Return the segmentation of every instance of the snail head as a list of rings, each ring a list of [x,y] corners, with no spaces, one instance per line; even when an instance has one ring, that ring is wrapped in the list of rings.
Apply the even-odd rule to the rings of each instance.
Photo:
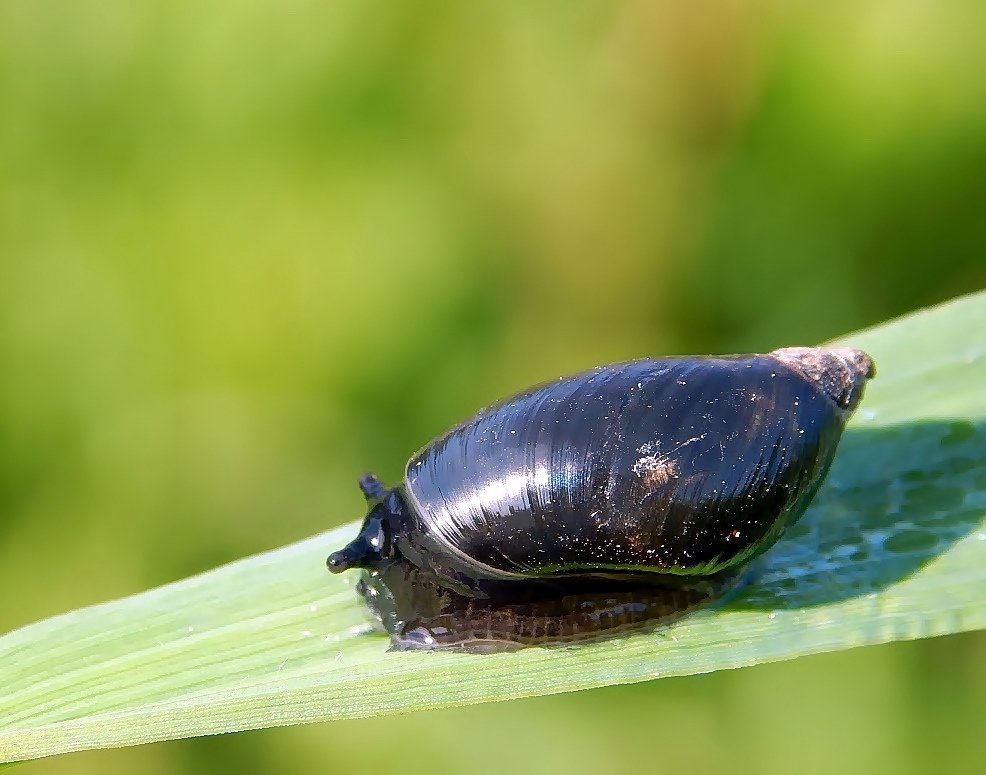
[[[390,526],[394,505],[390,503],[392,492],[383,485],[377,477],[371,474],[366,474],[360,480],[359,485],[367,500],[370,509],[356,538],[344,547],[329,556],[326,563],[329,570],[334,573],[341,573],[352,568],[374,568],[392,556],[394,552]]]

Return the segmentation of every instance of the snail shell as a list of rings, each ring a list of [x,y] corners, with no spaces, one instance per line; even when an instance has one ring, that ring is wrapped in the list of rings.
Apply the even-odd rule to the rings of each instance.
[[[766,355],[648,359],[602,367],[530,389],[490,407],[431,442],[408,461],[403,482],[391,491],[370,475],[360,482],[371,506],[359,537],[329,558],[329,569],[364,568],[359,590],[397,648],[446,647],[485,650],[586,639],[673,619],[723,596],[741,577],[744,566],[776,542],[786,528],[802,515],[829,468],[844,427],[875,370],[867,354],[851,349],[785,348]]]

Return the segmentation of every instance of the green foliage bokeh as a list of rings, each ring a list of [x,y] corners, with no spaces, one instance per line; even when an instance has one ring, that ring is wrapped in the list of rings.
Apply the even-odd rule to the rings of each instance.
[[[490,400],[533,382],[594,364],[651,354],[751,350],[817,342],[986,284],[986,13],[981,3],[709,4],[452,2],[49,3],[14,0],[0,7],[0,632],[64,610],[145,589],[355,518],[363,507],[354,479],[368,467],[393,481],[411,450]],[[27,765],[39,772],[353,771],[357,769],[589,772],[609,769],[803,771],[971,771],[981,762],[986,686],[981,634],[816,657],[737,672],[479,707],[84,754]]]

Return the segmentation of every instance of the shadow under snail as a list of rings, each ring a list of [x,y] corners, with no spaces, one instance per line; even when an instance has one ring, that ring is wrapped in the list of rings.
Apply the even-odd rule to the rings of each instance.
[[[482,652],[592,640],[672,621],[722,598],[745,578],[750,561],[767,550],[804,513],[829,468],[846,423],[875,372],[871,358],[860,350],[790,347],[764,354],[639,360],[602,367],[528,389],[490,407],[431,442],[408,461],[403,482],[389,489],[370,473],[359,481],[370,508],[357,538],[327,559],[332,573],[361,568],[357,591],[396,649],[454,649]]]

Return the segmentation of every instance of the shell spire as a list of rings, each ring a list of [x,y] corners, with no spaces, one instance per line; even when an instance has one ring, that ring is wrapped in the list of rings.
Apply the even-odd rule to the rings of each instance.
[[[861,350],[852,348],[830,348],[788,347],[774,350],[771,355],[816,385],[839,406],[849,414],[854,410],[862,398],[866,382],[875,376],[875,366],[870,356]]]

